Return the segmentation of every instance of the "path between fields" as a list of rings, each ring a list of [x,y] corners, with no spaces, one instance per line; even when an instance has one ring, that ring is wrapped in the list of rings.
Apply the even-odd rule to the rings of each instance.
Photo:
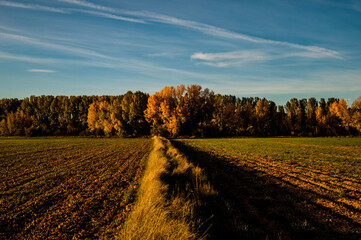
[[[227,205],[234,225],[238,227],[238,230],[243,232],[242,236],[246,236],[250,239],[355,239],[361,239],[361,225],[331,210],[313,202],[314,195],[310,192],[288,182],[284,182],[276,177],[260,171],[255,170],[249,167],[236,165],[232,163],[224,157],[195,149],[178,141],[173,141],[174,145],[187,156],[189,160],[204,169],[209,179]],[[216,231],[222,231],[221,228]]]

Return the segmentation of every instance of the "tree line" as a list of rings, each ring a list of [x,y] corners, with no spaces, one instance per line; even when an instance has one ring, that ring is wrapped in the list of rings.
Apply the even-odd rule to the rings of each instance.
[[[240,98],[232,95],[221,95],[197,85],[184,86],[184,85],[167,87],[152,95],[138,91],[116,96],[33,96],[19,100],[15,98],[0,100],[0,136],[48,136],[55,135],[64,136],[68,135],[81,136],[99,135],[128,137],[150,135],[160,135],[170,137],[188,136],[207,137],[248,136],[336,136],[361,135],[361,96],[354,101],[350,107],[344,99],[329,98],[326,102],[322,97],[319,101],[315,98],[303,99],[292,98],[283,106],[277,106],[274,102],[264,98],[252,97],[244,97]]]

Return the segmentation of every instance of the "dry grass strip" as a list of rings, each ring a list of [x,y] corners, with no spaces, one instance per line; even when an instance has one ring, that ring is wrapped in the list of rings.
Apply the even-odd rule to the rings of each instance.
[[[119,236],[120,239],[201,239],[207,238],[207,229],[211,227],[205,218],[213,217],[202,214],[210,198],[215,198],[217,194],[210,184],[200,168],[195,166],[167,140],[159,137],[154,137],[154,145],[148,161],[138,194],[138,197],[135,205],[124,225]]]

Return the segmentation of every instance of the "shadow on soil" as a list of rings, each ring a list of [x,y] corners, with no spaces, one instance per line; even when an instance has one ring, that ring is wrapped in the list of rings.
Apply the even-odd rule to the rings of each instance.
[[[206,215],[213,215],[212,219],[208,220],[212,226],[208,231],[209,239],[332,239],[361,239],[360,230],[361,226],[349,219],[345,219],[325,208],[309,201],[313,196],[306,191],[295,186],[280,183],[279,179],[273,177],[245,167],[241,167],[233,164],[227,159],[194,149],[179,141],[172,141],[172,144],[187,156],[190,162],[203,168],[208,179],[220,194],[214,202],[209,204]],[[340,224],[346,226],[340,228]]]

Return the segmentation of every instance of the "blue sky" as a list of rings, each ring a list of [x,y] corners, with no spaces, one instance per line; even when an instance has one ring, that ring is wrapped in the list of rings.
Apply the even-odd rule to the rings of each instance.
[[[32,95],[117,95],[139,90],[152,94],[167,85],[197,84],[221,94],[264,97],[284,105],[289,98],[330,97],[346,98],[351,102],[361,94],[361,2],[357,0],[343,1],[322,0],[308,1],[275,0],[271,1],[201,0],[179,0],[161,1],[148,0],[96,1],[84,0],[20,1],[0,0],[0,98],[23,98]]]

